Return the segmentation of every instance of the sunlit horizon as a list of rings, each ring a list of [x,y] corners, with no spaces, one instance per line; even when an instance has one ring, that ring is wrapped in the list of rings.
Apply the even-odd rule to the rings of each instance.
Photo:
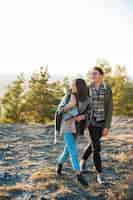
[[[0,75],[18,75],[22,73],[23,73],[26,75],[30,75],[34,72],[38,72],[41,66],[45,67],[48,66],[48,71],[52,78],[58,79],[58,78],[60,79],[64,77],[69,77],[81,75],[83,77],[85,77],[86,76],[88,71],[93,68],[96,64],[90,63],[92,64],[47,64],[49,65],[45,64],[13,64],[9,65],[5,64],[4,65],[0,65]],[[133,78],[133,68],[129,67],[127,67],[124,65],[122,65],[120,64],[120,66],[124,66],[126,67],[126,70],[128,77],[130,77],[132,80]],[[119,64],[119,63],[118,63],[114,65],[109,64],[112,68],[112,71],[114,71],[116,65]],[[56,76],[58,77],[55,77]]]

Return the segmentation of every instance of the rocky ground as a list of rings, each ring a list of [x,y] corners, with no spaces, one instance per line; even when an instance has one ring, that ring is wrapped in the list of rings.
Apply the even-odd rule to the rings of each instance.
[[[18,124],[12,125],[8,124],[4,125],[0,125],[0,199],[23,200],[76,200],[120,200],[133,199],[132,189],[133,179],[132,181],[133,169],[133,119],[123,118],[118,117],[113,119],[113,125],[108,138],[102,140],[102,147],[103,145],[102,155],[104,170],[105,184],[101,186],[96,183],[95,178],[95,169],[93,166],[92,157],[88,162],[88,170],[84,175],[89,183],[89,187],[84,188],[76,182],[75,175],[72,170],[70,162],[66,163],[64,167],[64,175],[62,178],[56,177],[55,171],[56,159],[63,149],[63,143],[62,138],[59,138],[58,143],[54,146],[54,131],[53,126],[46,126],[39,124],[34,124],[26,125]],[[79,145],[80,156],[84,147],[88,140],[88,136],[79,138],[78,147]]]

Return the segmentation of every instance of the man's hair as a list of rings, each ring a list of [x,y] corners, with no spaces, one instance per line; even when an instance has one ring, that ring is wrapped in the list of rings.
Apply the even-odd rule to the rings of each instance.
[[[93,71],[94,70],[98,71],[101,75],[104,75],[104,72],[102,68],[95,66],[97,67],[94,67]]]

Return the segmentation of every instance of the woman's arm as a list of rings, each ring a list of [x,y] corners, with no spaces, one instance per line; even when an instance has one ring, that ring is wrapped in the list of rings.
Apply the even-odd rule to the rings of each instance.
[[[70,99],[70,100],[68,104],[65,106],[64,107],[64,112],[66,112],[71,109],[75,107],[76,107],[76,98],[72,93]]]

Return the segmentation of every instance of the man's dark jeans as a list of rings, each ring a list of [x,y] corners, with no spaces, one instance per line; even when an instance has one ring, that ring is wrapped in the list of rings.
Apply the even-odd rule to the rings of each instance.
[[[101,156],[100,157],[101,147],[101,142],[100,140],[102,136],[102,132],[103,128],[101,127],[90,126],[89,129],[91,141],[91,144],[88,145],[85,150],[83,154],[82,159],[86,161],[93,151],[93,158],[94,162],[97,172],[101,173],[102,171]]]

